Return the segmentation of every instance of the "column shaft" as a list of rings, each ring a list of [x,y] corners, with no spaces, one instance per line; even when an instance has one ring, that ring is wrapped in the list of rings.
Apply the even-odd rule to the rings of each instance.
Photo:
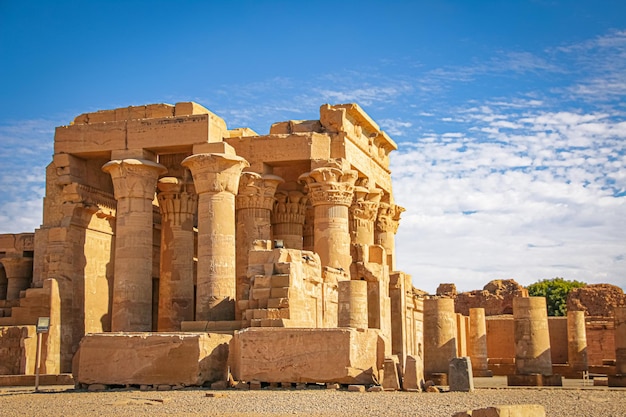
[[[111,331],[152,331],[152,272],[153,262],[152,258],[153,238],[153,204],[158,176],[166,172],[166,168],[152,161],[135,159],[113,160],[101,168],[111,175],[117,202],[115,236],[115,257]]]
[[[485,312],[485,308],[469,308],[469,344],[468,348],[473,370],[476,376],[486,376],[489,374],[488,363],[487,338]]]
[[[368,328],[367,281],[348,280],[338,282],[338,327],[346,327],[366,329]]]
[[[356,171],[349,170],[345,171],[335,167],[321,167],[301,176],[300,179],[308,185],[310,201],[314,207],[314,251],[319,254],[322,266],[327,266],[343,270],[349,274],[352,258],[350,254],[349,214],[348,207],[352,204],[354,185],[357,175]]]
[[[513,302],[514,328],[516,371],[517,374],[526,375],[533,374],[552,375],[552,368],[550,342],[549,335],[546,302],[545,297],[514,297]]]
[[[274,206],[276,187],[284,181],[280,177],[268,174],[263,175],[252,172],[244,172],[241,176],[238,193],[236,197],[236,216],[237,220],[236,237],[237,246],[236,281],[236,300],[249,300],[250,281],[247,273],[249,252],[253,247],[256,240],[272,240],[271,219],[271,211]],[[236,318],[241,320],[241,314],[236,304]]]
[[[436,299],[424,299],[424,355],[425,373],[429,374],[436,373],[448,373],[449,364],[449,360],[457,356],[457,344],[456,340],[457,334],[456,317],[454,307],[454,300],[450,298],[440,298]]]
[[[567,311],[567,327],[568,349],[568,361],[570,366],[573,371],[588,371],[587,348],[586,330],[585,321],[585,311]]]
[[[180,179],[169,177],[160,180],[158,184],[159,191],[158,198],[162,216],[161,239],[161,256],[160,265],[158,331],[180,331],[182,321],[192,321],[194,317],[194,236],[193,223],[197,202],[197,198],[190,185],[184,184]]]
[[[191,170],[198,198],[198,253],[196,303],[196,321],[226,321],[235,319],[236,282],[235,211],[235,195],[238,189],[241,172],[249,163],[237,155],[218,153],[192,155],[183,161],[182,165]]]

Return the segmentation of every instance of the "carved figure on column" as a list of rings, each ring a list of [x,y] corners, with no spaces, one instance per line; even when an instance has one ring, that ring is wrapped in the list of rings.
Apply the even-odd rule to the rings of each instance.
[[[398,229],[400,217],[405,210],[403,207],[393,204],[381,202],[379,206],[376,224],[375,243],[381,245],[386,250],[387,256],[387,263],[391,271],[395,271],[395,234]]]
[[[198,199],[198,248],[196,314],[196,321],[219,321],[235,319],[236,277],[235,216],[235,194],[237,193],[242,170],[249,165],[246,160],[234,154],[218,153],[194,154],[183,160],[182,165],[191,170]]]
[[[355,186],[354,197],[350,210],[350,230],[352,239],[352,243],[370,245],[374,245],[374,226],[377,216],[382,191],[379,189],[369,189],[363,186]]]
[[[351,264],[350,247],[349,220],[348,208],[353,201],[354,184],[357,178],[357,172],[353,170],[343,170],[337,167],[320,167],[300,176],[299,180],[308,186],[310,200],[315,209],[314,230],[314,251],[319,254],[323,266],[328,266],[348,272]]]
[[[272,222],[274,238],[283,240],[285,248],[299,249],[303,250],[303,226],[304,226],[308,197],[302,192],[294,190],[293,191],[279,190],[276,194],[276,199],[274,209],[272,213]]]
[[[158,331],[180,331],[181,321],[193,321],[194,297],[194,218],[197,208],[197,196],[194,191],[193,185],[175,177],[165,177],[158,182],[158,192],[157,196],[162,217],[160,273],[159,286],[159,298]]]

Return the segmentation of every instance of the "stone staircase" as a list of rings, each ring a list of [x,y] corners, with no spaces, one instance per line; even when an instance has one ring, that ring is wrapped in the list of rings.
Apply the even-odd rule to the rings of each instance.
[[[48,317],[50,314],[50,291],[45,288],[30,288],[20,292],[20,299],[13,301],[6,301],[0,305],[0,310],[3,314],[0,317],[0,326],[31,325],[36,325],[39,317]]]

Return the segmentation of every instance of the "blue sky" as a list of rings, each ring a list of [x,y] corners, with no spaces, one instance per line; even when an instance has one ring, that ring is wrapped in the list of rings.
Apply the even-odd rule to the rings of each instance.
[[[606,282],[626,287],[626,8],[624,1],[326,1],[306,2],[284,1],[72,1],[0,1],[0,233],[29,232],[40,225],[46,165],[51,161],[54,127],[68,124],[78,113],[150,103],[196,101],[223,117],[230,128],[248,126],[263,135],[274,122],[292,119],[317,119],[320,104],[358,102],[400,146],[391,156],[396,202],[406,208],[396,240],[398,268],[412,275],[415,287],[433,292],[440,282],[455,282],[460,290],[480,289],[491,279],[513,278],[524,285],[556,276],[593,283]]]

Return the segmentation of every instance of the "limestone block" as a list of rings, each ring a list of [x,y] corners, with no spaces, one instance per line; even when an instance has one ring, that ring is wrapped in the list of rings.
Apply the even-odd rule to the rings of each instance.
[[[406,359],[405,372],[403,378],[403,389],[406,391],[421,391],[422,384],[424,383],[423,362],[419,356],[411,355],[407,355]]]
[[[384,358],[383,368],[384,376],[382,385],[384,390],[388,391],[392,391],[401,389],[399,376],[398,373],[398,356],[392,356]]]
[[[546,415],[544,407],[540,405],[532,404],[518,404],[514,405],[503,405],[473,410],[470,415],[473,417],[545,417]]]
[[[448,376],[450,391],[470,392],[474,390],[473,377],[470,357],[460,357],[451,359],[449,365],[449,371]]]
[[[227,379],[228,342],[233,338],[229,335],[200,333],[102,333],[86,335],[82,340],[74,360],[73,372],[76,382],[86,384],[96,384],[123,385],[128,384],[179,385],[190,386]]]
[[[352,329],[255,328],[255,327],[236,332],[231,343],[229,362],[234,378],[240,380],[256,380],[266,382],[279,382],[283,381],[317,383],[365,384],[372,384],[377,381],[378,373],[383,364],[384,344],[378,330],[359,331]]]

